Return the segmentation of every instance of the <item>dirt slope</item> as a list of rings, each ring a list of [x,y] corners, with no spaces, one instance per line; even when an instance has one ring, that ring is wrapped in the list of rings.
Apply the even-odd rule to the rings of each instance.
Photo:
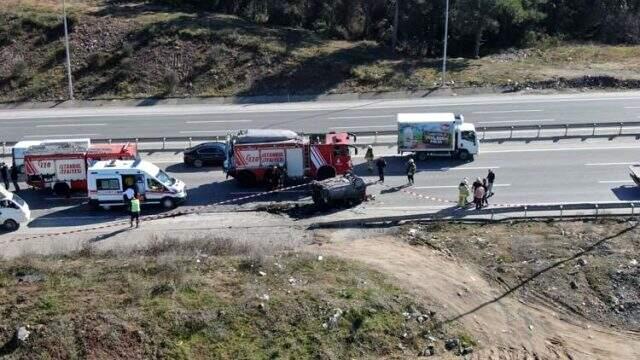
[[[347,241],[337,241],[313,249],[324,253],[359,260],[397,278],[401,285],[432,302],[443,304],[446,319],[459,321],[480,343],[472,358],[481,359],[526,359],[530,358],[553,359],[631,359],[640,357],[640,335],[632,333],[611,331],[597,326],[572,319],[570,315],[561,313],[542,304],[527,304],[512,297],[506,297],[496,301],[506,290],[495,287],[488,283],[476,269],[447,257],[430,249],[414,247],[397,241],[386,235],[373,239]]]

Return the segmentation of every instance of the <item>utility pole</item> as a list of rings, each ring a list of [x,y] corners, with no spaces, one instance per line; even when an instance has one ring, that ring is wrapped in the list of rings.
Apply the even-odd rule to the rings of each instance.
[[[65,37],[66,59],[67,67],[69,98],[70,100],[74,100],[73,86],[72,81],[72,74],[71,70],[70,53],[69,44],[68,31],[67,18],[66,9],[66,5],[65,0],[62,0],[63,7],[63,11],[64,33]]]
[[[446,69],[447,52],[448,30],[448,22],[449,4],[449,0],[446,0],[445,15],[445,26],[444,35],[443,54],[442,75],[441,86],[445,87]]]
[[[394,17],[393,32],[392,39],[392,50],[395,54],[396,50],[398,32],[399,14],[399,1],[401,0],[396,0],[395,2]]]

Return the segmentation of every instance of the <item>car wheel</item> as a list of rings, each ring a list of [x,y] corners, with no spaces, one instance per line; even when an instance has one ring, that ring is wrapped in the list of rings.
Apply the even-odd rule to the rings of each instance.
[[[203,165],[203,161],[199,159],[197,159],[193,161],[193,166],[197,168],[201,168]]]
[[[9,231],[17,231],[20,225],[16,221],[12,219],[9,219],[4,222],[4,227]]]
[[[171,209],[175,208],[175,201],[171,198],[167,198],[169,197],[162,199],[162,206],[166,209]]]

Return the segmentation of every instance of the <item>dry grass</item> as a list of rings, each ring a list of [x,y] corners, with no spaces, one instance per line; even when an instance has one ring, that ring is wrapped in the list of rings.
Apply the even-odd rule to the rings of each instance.
[[[394,286],[381,274],[358,264],[330,258],[322,259],[306,254],[257,252],[258,248],[247,243],[220,239],[201,239],[187,243],[168,238],[159,240],[150,246],[127,252],[95,252],[89,247],[79,253],[62,257],[27,257],[0,263],[0,314],[4,315],[0,329],[0,346],[9,339],[15,326],[29,324],[33,332],[27,346],[12,352],[9,358],[38,358],[44,356],[59,358],[79,357],[103,359],[182,358],[221,358],[225,359],[304,358],[316,357],[328,359],[394,357],[417,354],[427,345],[427,336],[434,336],[440,352],[448,332],[461,333],[457,328],[445,329],[436,325],[437,315],[428,315],[424,322],[418,322],[414,313],[429,314],[428,308]],[[335,323],[326,325],[337,308],[342,312]]]

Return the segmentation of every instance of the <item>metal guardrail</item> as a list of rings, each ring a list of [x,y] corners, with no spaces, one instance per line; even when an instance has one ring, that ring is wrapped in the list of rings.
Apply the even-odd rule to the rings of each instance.
[[[608,203],[584,203],[568,204],[518,205],[511,207],[492,208],[479,211],[467,210],[462,210],[448,214],[444,213],[425,213],[405,215],[376,217],[330,221],[311,224],[309,228],[332,228],[367,225],[371,224],[398,223],[405,221],[457,221],[468,220],[489,222],[521,219],[522,220],[545,219],[597,218],[628,216],[640,216],[640,202],[612,202]],[[579,213],[585,210],[589,213]],[[535,213],[545,213],[540,216]],[[501,214],[509,216],[498,217]]]
[[[628,122],[611,122],[589,123],[553,124],[498,126],[476,127],[482,141],[495,141],[533,139],[564,138],[606,137],[625,136],[640,136],[640,121],[632,121]],[[105,138],[91,139],[95,143],[115,143],[134,142],[138,144],[158,144],[153,150],[175,150],[187,148],[204,141],[223,141],[227,136],[192,136],[190,137],[151,137]],[[378,136],[396,135],[397,130],[387,130],[385,131],[363,131],[353,132],[358,136],[373,136],[373,145],[378,143]],[[2,147],[2,156],[6,155],[9,150],[17,141],[5,141],[0,143]],[[624,132],[624,128],[638,128],[636,132]],[[492,133],[504,133],[504,136],[486,136]],[[523,132],[529,132],[527,136],[514,136]],[[611,130],[607,133],[597,132],[604,129]],[[583,133],[569,133],[580,129]],[[553,134],[544,134],[550,131],[557,131]],[[175,142],[184,145],[176,147]],[[309,135],[302,132],[301,135]],[[532,130],[536,134],[531,134]]]

